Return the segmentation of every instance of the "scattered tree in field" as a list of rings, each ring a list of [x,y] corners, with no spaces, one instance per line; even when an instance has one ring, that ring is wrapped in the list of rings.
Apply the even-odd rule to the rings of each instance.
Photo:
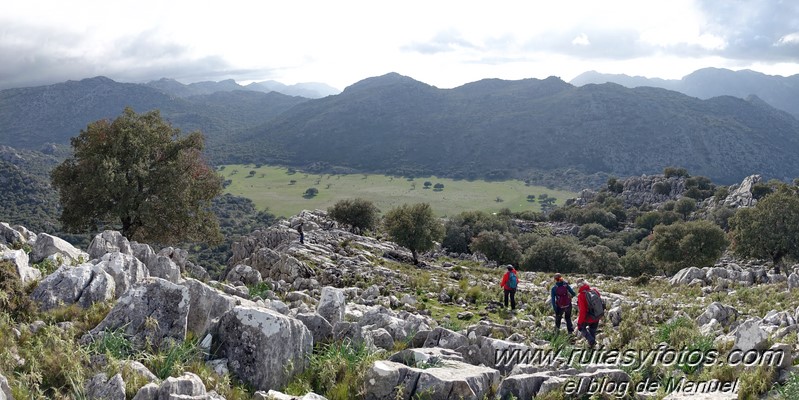
[[[360,230],[372,230],[377,226],[379,210],[371,201],[360,198],[353,199],[344,199],[337,202],[328,209],[329,216],[336,221],[343,225],[349,226],[351,231],[354,231],[356,228]]]
[[[758,202],[754,207],[739,209],[729,220],[733,249],[736,254],[743,257],[766,258],[772,260],[776,274],[780,272],[781,265],[785,257],[799,259],[799,198],[794,194],[786,192],[778,192],[767,196]]]
[[[667,226],[661,225],[656,226],[647,253],[648,258],[656,265],[669,274],[673,274],[685,267],[696,267],[701,268],[713,265],[722,254],[728,243],[724,231],[712,222],[705,220],[686,222],[679,222]]]
[[[504,202],[504,198],[503,200],[502,198],[498,196],[497,198],[496,196],[495,202],[499,203]]]
[[[256,171],[254,170],[250,170],[249,173],[249,177],[252,177],[256,175]]]
[[[527,201],[533,203],[531,202],[535,202],[536,198],[536,196],[532,194],[527,196]]]
[[[436,183],[433,187],[434,187],[434,191],[442,191],[444,188],[444,184],[440,183]]]
[[[425,181],[423,185],[424,185],[424,189],[428,189],[432,186],[432,182],[428,181]]]
[[[185,135],[162,119],[158,110],[138,115],[131,108],[127,108],[115,121],[101,120],[92,123],[76,137],[70,139],[74,154],[51,172],[53,186],[58,190],[63,209],[60,219],[65,229],[74,232],[97,230],[100,226],[121,224],[121,233],[131,240],[174,244],[186,241],[214,242],[222,239],[217,218],[210,210],[211,200],[222,192],[222,179],[205,162],[201,155],[204,140],[200,131]]]
[[[304,192],[303,197],[307,199],[309,199],[315,197],[318,193],[319,192],[317,188],[312,188],[314,187],[310,188],[309,188]]]
[[[289,181],[289,185],[295,185],[297,181],[292,179],[292,180]]]
[[[432,248],[435,241],[439,240],[443,236],[444,230],[442,225],[439,220],[435,217],[429,204],[425,203],[410,205],[405,204],[388,212],[385,216],[385,227],[389,234],[395,242],[410,249],[413,256],[414,262],[418,264],[418,252],[428,250]]]

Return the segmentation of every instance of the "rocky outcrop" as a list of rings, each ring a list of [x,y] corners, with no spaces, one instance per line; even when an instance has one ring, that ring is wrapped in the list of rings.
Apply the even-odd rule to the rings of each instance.
[[[723,327],[727,327],[739,317],[739,312],[733,307],[724,305],[718,302],[712,302],[707,308],[696,320],[698,326],[702,326],[710,324],[714,321],[718,322]]]
[[[90,342],[107,330],[121,330],[129,337],[132,343],[138,347],[144,347],[146,343],[159,348],[168,341],[182,343],[186,337],[189,306],[189,291],[186,287],[155,277],[149,277],[129,289],[119,300],[103,321],[86,335],[81,341]]]
[[[88,399],[119,400],[126,400],[125,389],[125,383],[119,373],[109,379],[104,372],[96,375],[86,382],[85,387],[86,395]]]
[[[262,281],[261,273],[257,270],[247,265],[239,264],[234,267],[227,275],[226,281],[233,283],[240,283],[246,285],[252,285],[258,283]]]
[[[432,400],[455,399],[476,400],[483,399],[500,382],[500,373],[493,369],[481,366],[476,366],[453,360],[442,360],[432,364],[425,365],[424,369],[410,366],[397,362],[389,361],[376,361],[367,372],[366,379],[366,399],[413,399],[418,395],[423,395]]]
[[[752,175],[745,178],[740,185],[730,187],[730,191],[728,195],[723,201],[723,205],[727,207],[750,207],[755,205],[757,201],[753,196],[752,191],[753,186],[762,180],[760,175]]]
[[[88,248],[89,259],[98,259],[102,257],[107,253],[117,252],[128,255],[133,255],[129,241],[118,231],[107,230],[95,236]]]
[[[84,307],[88,307],[97,302],[109,300],[115,298],[116,288],[114,278],[105,272],[101,266],[86,264],[82,264],[76,267],[62,266],[52,274],[43,279],[36,287],[31,295],[32,299],[37,302],[42,310],[48,310],[58,307],[74,304],[78,304]]]
[[[187,332],[193,332],[196,337],[203,337],[210,328],[226,313],[238,305],[244,305],[255,306],[255,304],[247,300],[226,294],[203,283],[194,279],[188,278],[182,284],[189,290],[189,309],[187,317]]]
[[[314,343],[322,343],[329,342],[333,337],[333,326],[323,317],[317,313],[300,313],[295,316],[299,320],[309,329],[312,334]]]
[[[43,233],[37,236],[36,242],[33,246],[30,256],[30,261],[34,263],[40,262],[49,257],[60,258],[64,263],[73,264],[81,263],[89,261],[89,256],[86,252],[81,251],[62,239]]]
[[[317,313],[323,317],[332,325],[334,325],[338,322],[343,320],[346,306],[345,297],[343,290],[328,286],[323,288],[322,289],[320,299],[316,309]]]
[[[4,251],[0,251],[0,261],[9,261],[14,265],[17,275],[23,283],[28,283],[37,280],[41,278],[41,272],[39,269],[31,267],[29,264],[29,256],[22,250],[8,250]]]
[[[221,356],[227,358],[230,371],[243,381],[251,385],[258,391],[283,388],[294,375],[300,373],[306,368],[313,345],[312,333],[298,320],[264,308],[238,306],[225,314],[221,319],[214,339],[221,351]]]
[[[121,252],[107,252],[98,259],[96,265],[112,277],[115,283],[116,289],[115,297],[119,297],[127,291],[131,286],[140,282],[149,277],[149,271],[143,263],[131,255]]]

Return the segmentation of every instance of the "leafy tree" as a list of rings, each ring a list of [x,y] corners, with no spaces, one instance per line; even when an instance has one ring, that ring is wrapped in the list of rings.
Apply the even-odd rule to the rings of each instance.
[[[675,177],[683,177],[688,178],[689,176],[687,169],[683,168],[673,167],[666,167],[664,170],[664,175],[666,178]]]
[[[489,231],[483,231],[473,239],[469,247],[474,252],[479,252],[485,255],[489,259],[495,261],[499,264],[508,264],[519,265],[521,258],[521,249],[519,244],[515,238],[508,232]]]
[[[668,226],[662,225],[655,227],[651,242],[647,252],[648,259],[671,275],[684,267],[696,267],[700,268],[711,266],[722,254],[728,243],[724,231],[712,222],[705,220],[687,222],[679,222]]]
[[[460,213],[445,223],[445,236],[441,245],[449,251],[459,253],[470,253],[469,245],[472,241],[472,239],[484,231],[490,231],[507,232],[510,228],[509,218],[499,215],[493,215],[480,211],[468,211]]]
[[[317,188],[314,188],[313,187],[306,189],[306,190],[303,195],[303,197],[309,199],[315,197],[318,193],[319,192]]]
[[[444,184],[440,183],[436,183],[433,187],[435,191],[442,191],[444,188]]]
[[[572,272],[580,270],[585,264],[585,259],[580,250],[580,247],[575,238],[571,237],[550,237],[542,237],[524,252],[521,268],[525,270],[568,272]]]
[[[740,209],[729,220],[733,249],[737,255],[744,257],[767,258],[773,261],[776,274],[780,272],[781,263],[786,256],[799,260],[799,197],[788,192],[778,192],[767,196],[761,200],[753,207]]]
[[[429,189],[432,185],[432,182],[428,181],[425,181],[423,184],[425,189]]]
[[[607,188],[610,192],[617,193],[622,193],[624,188],[623,183],[619,182],[617,178],[613,177],[609,177],[607,181]]]
[[[530,202],[535,202],[536,196],[533,194],[527,196],[527,201]]]
[[[674,211],[682,215],[683,219],[687,220],[689,215],[696,210],[696,200],[692,198],[688,197],[683,197],[676,202],[674,207]]]
[[[671,191],[671,185],[667,182],[658,182],[653,185],[653,192],[657,194],[664,195],[669,195]]]
[[[652,211],[639,215],[635,220],[635,227],[645,229],[650,232],[658,225],[670,225],[679,220],[680,220],[680,216],[676,213],[672,211]]]
[[[101,120],[92,123],[76,137],[71,139],[74,154],[53,170],[51,176],[53,186],[58,190],[63,209],[60,219],[65,229],[76,232],[98,229],[100,225],[120,223],[122,234],[132,240],[174,244],[186,241],[213,242],[221,240],[217,218],[210,210],[211,200],[222,192],[222,179],[206,164],[201,155],[204,140],[200,131],[183,136],[180,131],[161,119],[158,110],[138,115],[131,108],[127,108],[115,121]]]
[[[352,232],[356,229],[363,230],[372,230],[377,226],[379,209],[371,201],[359,198],[347,199],[340,200],[328,209],[329,216],[341,224],[349,226]]]
[[[414,263],[418,263],[418,252],[432,249],[435,241],[439,240],[443,236],[444,230],[442,225],[439,220],[435,217],[429,204],[425,203],[419,203],[412,205],[405,204],[389,211],[385,216],[384,224],[387,231],[394,241],[399,244],[408,248],[412,252]]]

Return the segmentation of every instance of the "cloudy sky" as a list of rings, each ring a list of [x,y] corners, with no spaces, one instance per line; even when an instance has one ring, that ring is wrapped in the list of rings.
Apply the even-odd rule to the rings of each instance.
[[[45,0],[8,0],[0,12],[0,89],[48,84],[102,75],[121,82],[145,82],[166,77],[187,83],[199,81],[233,79],[240,83],[273,79],[288,84],[303,82],[324,82],[341,89],[361,79],[394,71],[444,89],[484,78],[520,79],[558,76],[567,81],[588,70],[677,79],[697,69],[707,67],[750,69],[773,75],[799,75],[799,0],[609,0],[445,1],[441,0],[367,1],[257,1]]]

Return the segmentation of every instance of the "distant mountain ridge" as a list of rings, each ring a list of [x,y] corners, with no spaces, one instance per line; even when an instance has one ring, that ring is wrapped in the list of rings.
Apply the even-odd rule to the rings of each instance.
[[[290,85],[286,85],[276,81],[271,80],[262,82],[256,82],[243,86],[230,79],[217,82],[209,81],[187,84],[183,84],[173,79],[163,78],[159,80],[149,82],[144,85],[160,90],[165,93],[179,97],[186,97],[198,95],[206,95],[218,92],[229,92],[239,90],[254,91],[266,93],[275,92],[289,96],[298,96],[306,98],[320,98],[337,94],[341,91],[326,84],[313,82]]]
[[[452,89],[439,89],[392,72],[380,77],[368,78],[345,89],[340,95],[306,102],[296,106],[259,128],[240,132],[243,136],[229,142],[246,144],[226,153],[240,158],[227,161],[281,162],[300,165],[318,162],[364,170],[412,175],[439,174],[464,178],[501,178],[521,175],[524,171],[575,168],[587,173],[601,171],[623,176],[660,172],[665,166],[683,166],[693,173],[708,176],[720,182],[733,183],[754,172],[783,179],[799,176],[799,160],[794,155],[799,149],[799,121],[753,97],[748,100],[725,96],[702,100],[672,91],[648,87],[631,89],[615,84],[574,86],[554,77],[513,81],[487,79]]]
[[[650,87],[628,88],[612,83],[575,86],[558,78],[514,80],[487,79],[444,90],[396,73],[381,76],[364,79],[346,88],[341,94],[314,99],[248,90],[221,90],[210,94],[176,95],[147,85],[120,83],[101,77],[46,86],[0,90],[0,144],[22,149],[41,149],[45,143],[65,144],[94,120],[117,117],[127,105],[140,113],[158,108],[165,119],[184,131],[201,130],[207,137],[206,155],[215,163],[275,163],[319,170],[342,170],[389,173],[410,176],[434,175],[472,179],[523,178],[554,171],[599,174],[622,176],[659,173],[667,166],[680,166],[697,175],[705,175],[721,183],[737,182],[754,172],[783,180],[799,177],[799,121],[786,112],[778,110],[756,95],[743,99],[725,95],[703,100],[670,90]],[[232,81],[216,82],[218,88],[231,88]],[[186,88],[166,79],[159,85]]]
[[[604,74],[594,71],[586,72],[572,79],[570,83],[576,86],[582,86],[587,84],[616,83],[629,88],[646,86],[657,87],[672,90],[703,99],[726,95],[742,98],[746,98],[751,95],[755,95],[774,107],[790,113],[799,119],[799,83],[799,74],[786,77],[769,75],[749,70],[732,71],[727,69],[711,68],[706,68],[695,71],[679,80],[669,80],[619,74]]]
[[[158,109],[163,117],[185,131],[201,130],[211,142],[238,129],[250,128],[262,124],[291,107],[309,99],[284,95],[275,92],[267,93],[241,90],[220,92],[183,98],[175,96],[145,85],[116,82],[103,76],[87,79],[37,87],[10,89],[0,91],[0,143],[23,149],[39,149],[45,143],[67,143],[91,122],[107,118],[116,118],[128,106],[141,113]]]

